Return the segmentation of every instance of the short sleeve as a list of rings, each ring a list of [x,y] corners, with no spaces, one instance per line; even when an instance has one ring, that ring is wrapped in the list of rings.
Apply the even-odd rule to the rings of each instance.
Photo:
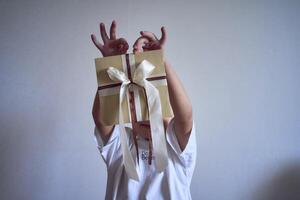
[[[119,128],[116,124],[111,135],[109,139],[105,145],[104,144],[99,132],[99,131],[95,125],[94,133],[94,137],[96,144],[103,159],[107,166],[109,166],[116,160],[121,156],[120,138],[119,137],[120,133],[119,132]]]
[[[195,132],[196,132],[195,127],[194,120],[190,136],[187,144],[184,150],[182,151],[179,145],[177,138],[175,134],[174,123],[174,117],[170,122],[168,126],[166,131],[167,133],[166,135],[168,144],[170,145],[171,149],[176,155],[182,163],[185,168],[194,168],[194,167],[196,160],[196,156],[197,150]]]

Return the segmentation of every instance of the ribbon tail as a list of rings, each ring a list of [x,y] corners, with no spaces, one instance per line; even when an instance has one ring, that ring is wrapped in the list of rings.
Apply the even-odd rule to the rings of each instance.
[[[154,87],[151,83],[144,79],[143,83],[144,83],[147,99],[149,112],[149,116],[151,131],[153,147],[153,152],[155,159],[155,164],[157,172],[161,172],[164,171],[168,164],[168,155],[167,150],[165,133],[163,123],[162,111],[161,106],[160,98],[158,90]]]
[[[129,178],[139,181],[138,169],[133,159],[131,152],[129,148],[128,141],[127,132],[126,134],[125,126],[122,124],[124,123],[122,107],[122,103],[124,99],[127,89],[127,85],[123,85],[122,83],[120,90],[119,107],[119,123],[121,138],[121,145],[123,156],[123,163],[127,174]]]

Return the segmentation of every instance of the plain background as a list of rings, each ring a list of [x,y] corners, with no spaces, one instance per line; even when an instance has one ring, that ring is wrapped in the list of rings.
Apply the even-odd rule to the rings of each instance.
[[[99,22],[104,22],[108,26],[114,18],[118,22],[117,37],[126,37],[131,47],[141,30],[150,30],[160,36],[160,26],[165,25],[169,36],[166,48],[166,54],[184,84],[193,104],[197,133],[198,154],[197,164],[191,186],[191,192],[194,199],[214,200],[269,199],[291,199],[299,197],[300,179],[300,64],[299,60],[300,44],[300,1],[224,1],[156,1],[126,0],[118,1],[66,0],[62,1],[20,0],[0,0],[0,90],[1,94],[0,115],[0,199],[57,200],[104,199],[106,183],[106,168],[101,158],[93,138],[93,123],[91,113],[93,100],[97,86],[94,59],[101,55],[90,40],[90,33],[99,34]]]

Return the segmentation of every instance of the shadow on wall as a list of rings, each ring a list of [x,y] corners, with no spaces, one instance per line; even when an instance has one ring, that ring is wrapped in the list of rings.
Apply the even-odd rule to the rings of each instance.
[[[300,200],[300,162],[298,162],[289,165],[283,168],[280,172],[276,174],[269,180],[263,183],[254,194],[254,200]]]

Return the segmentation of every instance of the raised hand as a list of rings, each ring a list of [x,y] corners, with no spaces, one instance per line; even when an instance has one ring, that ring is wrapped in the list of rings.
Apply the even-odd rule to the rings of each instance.
[[[163,47],[166,41],[166,32],[165,27],[161,27],[161,31],[162,35],[160,39],[157,38],[154,33],[147,31],[142,31],[140,32],[141,36],[136,40],[133,46],[133,51],[134,53],[138,53],[144,51],[154,50],[163,49]]]
[[[91,38],[94,44],[100,51],[104,57],[109,56],[125,54],[127,51],[129,47],[127,41],[123,38],[121,38],[117,39],[116,34],[116,23],[114,19],[113,21],[110,28],[110,37],[108,37],[105,27],[104,23],[100,23],[100,31],[103,42],[103,44],[99,42],[94,34],[91,34]]]

